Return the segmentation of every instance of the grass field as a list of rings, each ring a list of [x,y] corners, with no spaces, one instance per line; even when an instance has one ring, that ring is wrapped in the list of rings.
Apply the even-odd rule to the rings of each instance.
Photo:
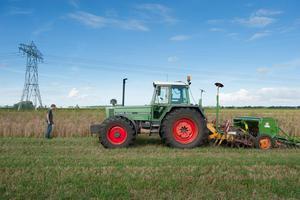
[[[74,138],[55,138],[51,140],[47,140],[40,138],[22,138],[0,137],[0,199],[43,199],[47,198],[54,199],[64,198],[81,199],[93,198],[106,199],[300,199],[300,149],[276,149],[265,152],[253,149],[238,149],[205,147],[188,150],[181,150],[164,147],[156,136],[139,135],[136,146],[126,149],[108,150],[101,147],[95,137]]]
[[[0,112],[0,136],[39,137],[43,137],[46,125],[45,121],[46,115],[46,111],[27,111],[19,112],[15,110],[8,110],[2,109]],[[91,123],[98,123],[104,120],[104,109],[73,109],[75,110],[58,109],[54,114],[55,126],[53,134],[60,137],[70,137],[77,136],[75,137],[90,136],[89,127]],[[281,127],[290,134],[300,136],[300,109],[223,109],[221,112],[221,120],[231,119],[236,116],[256,116],[273,117],[278,120]],[[214,109],[207,109],[206,113],[209,120],[213,120],[215,111]]]
[[[209,147],[204,147],[188,150],[182,150],[169,148],[162,145],[158,136],[139,135],[136,143],[132,148],[109,150],[101,147],[96,137],[91,137],[89,133],[89,124],[100,122],[104,119],[104,109],[81,110],[56,110],[55,119],[54,140],[42,139],[45,127],[45,111],[29,111],[19,112],[12,110],[0,110],[0,199],[59,199],[63,198],[72,199],[87,199],[91,198],[104,199],[300,199],[300,149],[274,149],[270,151],[261,151],[254,149],[237,149]],[[293,135],[300,136],[300,109],[226,109],[222,111],[222,120],[231,119],[236,116],[258,116],[273,117],[277,119],[281,127]],[[209,120],[214,120],[214,110],[208,109],[206,113]]]

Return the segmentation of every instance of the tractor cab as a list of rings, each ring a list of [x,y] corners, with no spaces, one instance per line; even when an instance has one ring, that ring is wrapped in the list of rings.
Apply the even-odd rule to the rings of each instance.
[[[153,105],[166,104],[190,104],[189,93],[189,85],[183,82],[166,82],[156,81],[152,83],[154,87],[154,92],[151,104]]]
[[[151,103],[153,120],[161,120],[165,113],[169,111],[171,107],[187,106],[190,105],[189,90],[189,85],[185,83],[180,81],[176,82],[169,82],[153,81],[154,91]]]

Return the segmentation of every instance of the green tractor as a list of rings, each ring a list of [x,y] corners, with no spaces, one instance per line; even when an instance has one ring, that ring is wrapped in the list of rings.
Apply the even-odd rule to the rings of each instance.
[[[192,104],[189,93],[189,87],[191,83],[189,76],[186,82],[161,82],[157,81],[153,83],[154,91],[151,104],[147,106],[115,106],[106,108],[106,118],[102,124],[91,125],[91,132],[94,133],[99,134],[101,143],[105,148],[111,148],[126,147],[133,144],[137,135],[143,130],[148,129],[149,133],[158,133],[165,144],[172,147],[183,148],[192,148],[202,145],[207,140],[208,132],[206,128],[206,118],[201,106]]]
[[[227,120],[224,124],[220,125],[219,120],[219,91],[224,85],[220,83],[215,84],[217,88],[216,120],[212,122],[208,122],[206,118],[201,104],[202,100],[199,101],[199,105],[195,105],[191,103],[189,92],[191,81],[188,75],[187,83],[181,82],[160,82],[158,81],[153,83],[154,91],[150,106],[124,106],[125,78],[123,81],[123,106],[114,106],[106,108],[106,119],[100,124],[90,125],[91,133],[98,134],[102,145],[107,148],[116,148],[127,147],[133,144],[138,134],[147,130],[150,134],[157,133],[161,136],[162,142],[171,147],[182,148],[193,148],[201,145],[208,141],[216,145],[225,144],[236,147],[255,147],[261,149],[268,149],[281,146],[288,147],[300,147],[300,143],[299,139],[291,137],[281,129],[275,119],[271,118],[249,117],[238,117],[233,119],[233,123]]]

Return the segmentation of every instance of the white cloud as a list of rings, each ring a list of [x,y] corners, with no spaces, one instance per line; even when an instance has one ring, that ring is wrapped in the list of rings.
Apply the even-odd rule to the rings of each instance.
[[[131,30],[148,31],[149,30],[147,26],[145,26],[142,22],[138,20],[135,20],[121,21],[120,20],[116,22],[116,25],[120,27],[121,28],[122,28],[126,29]]]
[[[300,89],[298,88],[290,88],[281,87],[277,88],[261,88],[258,92],[259,97],[260,95],[260,100],[263,101],[263,99],[269,99],[269,102],[284,104],[286,103],[290,104],[299,105],[300,101]]]
[[[149,31],[148,27],[145,26],[143,22],[134,19],[124,20],[113,18],[104,17],[81,11],[79,11],[72,13],[68,14],[68,17],[77,21],[89,27],[94,28],[101,28],[110,26],[113,27],[117,27],[123,29],[132,30],[145,31]]]
[[[248,19],[243,18],[239,18],[234,20],[234,22],[236,22],[243,25],[251,27],[264,27],[270,24],[274,23],[275,19],[269,17],[259,16],[253,16],[255,17],[246,18]]]
[[[81,11],[77,11],[79,12],[71,13],[68,16],[73,19],[76,20],[81,23],[87,26],[94,28],[99,28],[105,26],[107,23],[106,19],[103,17],[99,16],[89,13]]]
[[[219,28],[210,28],[209,31],[214,32],[224,32],[226,30]]]
[[[189,40],[191,37],[187,35],[176,35],[172,37],[169,39],[172,41],[182,41]]]
[[[257,40],[258,39],[269,36],[271,34],[270,31],[262,31],[264,32],[259,32],[252,35],[249,39],[249,41]]]
[[[167,58],[167,61],[170,62],[177,62],[179,60],[177,56],[171,56]]]
[[[239,106],[250,105],[254,106],[261,105],[272,106],[285,105],[289,105],[289,106],[293,105],[295,106],[300,104],[300,88],[275,87],[265,87],[267,88],[262,88],[255,90],[251,90],[241,89],[237,91],[229,93],[220,93],[220,97],[222,104],[227,105],[234,105]]]
[[[275,22],[277,20],[273,17],[282,13],[282,11],[271,10],[265,9],[259,9],[251,14],[249,18],[238,18],[232,21],[238,23],[245,26],[261,28],[265,27]]]
[[[209,19],[211,20],[207,20],[206,23],[212,25],[214,25],[219,24],[224,22],[224,20],[222,19]]]
[[[270,73],[272,71],[280,70],[276,73],[280,73],[280,71],[285,70],[290,70],[298,68],[300,68],[300,59],[298,58],[294,59],[292,59],[292,60],[276,64],[270,65],[272,66],[264,67],[258,67],[256,70],[257,73],[262,75]]]
[[[228,33],[227,36],[232,38],[233,39],[238,39],[239,33],[233,33],[235,32],[232,33]]]
[[[173,24],[179,21],[171,15],[171,9],[161,4],[141,4],[134,7],[134,12],[136,16],[133,18],[120,18],[115,10],[109,10],[103,13],[105,15],[98,15],[91,13],[83,11],[79,11],[73,12],[68,14],[67,17],[87,26],[93,28],[115,27],[123,29],[132,30],[144,31],[148,31],[149,29],[147,25],[155,23],[162,23]],[[79,1],[77,0],[70,0],[69,3],[78,9]]]
[[[229,93],[220,93],[220,98],[223,100],[221,101],[227,103],[236,102],[246,102],[253,101],[257,98],[255,96],[251,95],[251,94],[248,90],[244,89],[241,89],[235,92]]]
[[[40,27],[33,31],[33,35],[39,35],[46,32],[51,31],[53,28],[53,22],[48,22],[50,23],[47,23],[41,26]]]
[[[281,14],[284,12],[277,10],[261,9],[257,10],[254,14],[256,16],[272,16]]]
[[[69,4],[74,7],[77,8],[79,8],[79,2],[80,4],[79,0],[69,0]]]
[[[174,17],[171,14],[171,9],[161,4],[153,4],[149,3],[147,4],[141,4],[136,6],[137,9],[143,11],[142,16],[147,19],[155,20],[167,23],[172,24],[176,23],[178,20]],[[148,13],[145,13],[146,12]]]
[[[266,67],[261,67],[256,69],[257,73],[262,74],[266,74],[270,72],[270,69]]]
[[[69,91],[68,96],[70,98],[78,97],[79,95],[79,90],[75,89],[77,88],[73,88]]]
[[[285,25],[281,26],[276,29],[276,32],[284,34],[285,33],[291,32],[299,29],[300,28],[299,24],[300,26],[300,19],[296,19],[291,23],[285,23]]]
[[[296,58],[298,59],[295,59],[285,62],[279,64],[275,64],[273,67],[286,69],[287,68],[293,68],[291,69],[296,68],[300,68],[300,58]]]

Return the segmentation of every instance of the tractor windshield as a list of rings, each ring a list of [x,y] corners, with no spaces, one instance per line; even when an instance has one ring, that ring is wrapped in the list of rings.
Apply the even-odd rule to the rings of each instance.
[[[171,96],[171,100],[172,104],[188,104],[188,89],[186,87],[178,86],[172,86]]]

